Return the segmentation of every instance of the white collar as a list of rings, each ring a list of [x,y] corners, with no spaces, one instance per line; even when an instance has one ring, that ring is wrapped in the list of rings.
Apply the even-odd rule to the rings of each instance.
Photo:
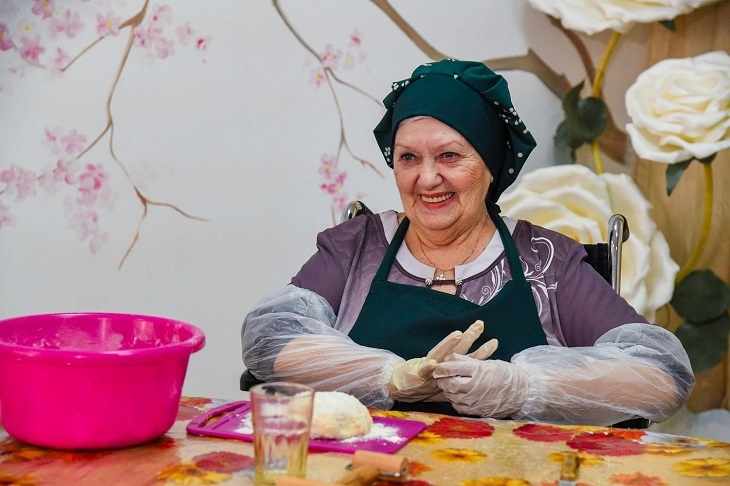
[[[489,243],[481,254],[473,261],[464,265],[455,266],[455,278],[464,279],[484,271],[488,267],[504,252],[504,246],[497,230]],[[402,244],[397,252],[396,259],[406,272],[423,279],[433,277],[434,268],[417,260],[410,251],[406,244]],[[394,236],[398,226],[397,215],[396,211],[387,211],[379,215],[383,225],[386,240],[390,243]],[[507,217],[502,218],[511,234],[513,233],[518,220]]]

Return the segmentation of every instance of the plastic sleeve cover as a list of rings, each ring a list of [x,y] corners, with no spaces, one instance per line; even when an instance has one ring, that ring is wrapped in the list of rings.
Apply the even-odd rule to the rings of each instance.
[[[646,418],[656,422],[664,421],[675,413],[686,401],[694,385],[694,378],[688,356],[680,342],[673,333],[653,324],[634,323],[620,326],[607,332],[597,340],[594,346],[572,348],[546,345],[527,349],[513,356],[512,363],[524,369],[529,377],[527,398],[521,411],[512,418],[519,420],[529,420],[568,424],[609,425],[636,417]]]
[[[241,331],[243,362],[247,369],[257,378],[266,381],[292,381],[306,384],[323,391],[340,391],[355,396],[365,405],[385,409],[394,406],[387,386],[396,364],[405,362],[402,358],[388,351],[358,345],[346,335],[334,329],[336,317],[331,307],[324,298],[313,292],[291,284],[265,297],[255,305],[245,319]]]

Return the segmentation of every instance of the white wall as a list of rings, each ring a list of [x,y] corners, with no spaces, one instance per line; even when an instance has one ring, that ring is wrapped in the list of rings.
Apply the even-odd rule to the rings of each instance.
[[[248,309],[266,293],[286,283],[315,249],[315,234],[331,224],[341,211],[321,188],[319,169],[323,154],[336,154],[339,141],[339,118],[330,87],[311,84],[311,73],[319,64],[287,28],[271,2],[263,0],[182,0],[157,3],[170,6],[163,36],[174,42],[174,52],[163,60],[144,47],[132,47],[110,104],[114,122],[113,160],[109,133],[77,161],[80,167],[99,163],[109,178],[101,183],[116,197],[111,208],[77,203],[78,186],[59,182],[51,195],[35,183],[35,193],[19,198],[7,188],[0,196],[0,213],[13,219],[0,224],[0,318],[36,313],[95,310],[161,315],[193,323],[206,331],[207,347],[192,357],[184,394],[237,398],[237,380],[242,369],[239,336],[241,322]],[[59,46],[73,57],[98,37],[96,14],[112,11],[124,21],[141,8],[143,0],[57,0],[55,16],[45,19],[31,13],[31,1],[2,0],[0,22],[18,48],[22,37],[39,37],[45,50],[36,61],[21,59],[19,48],[0,51],[0,172],[19,167],[39,175],[59,159],[44,140],[44,130],[59,127],[64,135],[73,129],[86,136],[85,147],[103,130],[106,122],[105,102],[122,59],[129,28],[96,43],[62,74],[51,69]],[[387,94],[392,81],[403,79],[419,64],[429,60],[373,3],[363,0],[281,0],[280,7],[301,38],[319,53],[329,44],[346,52],[353,31],[360,32],[362,58],[355,58],[354,67],[334,71],[344,81],[366,92],[367,96],[335,82],[349,147],[357,156],[374,163],[383,178],[342,150],[337,166],[348,173],[343,189],[349,199],[362,195],[371,207],[378,210],[400,207],[389,170],[382,160],[371,132],[384,112],[378,102]],[[521,55],[530,47],[576,84],[585,76],[576,53],[558,30],[524,0],[401,1],[391,3],[429,43],[451,57],[480,60]],[[552,135],[562,116],[559,100],[531,73],[502,72],[511,85],[515,106],[539,141],[526,170],[568,161],[568,155],[552,149]],[[619,123],[625,121],[621,93],[644,67],[643,29],[637,29],[618,48],[605,90]],[[69,221],[66,200],[76,209],[96,211],[99,228],[88,228],[106,239],[94,252]],[[148,206],[136,244],[121,268],[117,268],[134,237],[144,210],[134,186],[151,200],[171,204],[206,221],[189,219],[164,206]],[[83,25],[71,39],[65,31],[52,36],[51,21],[62,19],[67,8],[78,13]],[[180,44],[174,29],[187,23],[197,32],[188,45]],[[608,37],[599,35],[587,43],[597,59]],[[205,51],[193,46],[198,37],[207,37]],[[151,23],[153,2],[142,25]]]

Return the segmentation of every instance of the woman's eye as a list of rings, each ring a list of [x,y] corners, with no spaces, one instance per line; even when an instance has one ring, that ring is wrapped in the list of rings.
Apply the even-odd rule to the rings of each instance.
[[[458,157],[458,154],[457,154],[453,152],[444,152],[441,157],[445,159],[454,159]]]
[[[411,153],[404,153],[399,156],[399,160],[404,161],[413,161],[415,160],[415,156]]]

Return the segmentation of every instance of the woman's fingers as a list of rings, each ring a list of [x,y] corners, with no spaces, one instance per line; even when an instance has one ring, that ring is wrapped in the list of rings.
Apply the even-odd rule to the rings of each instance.
[[[444,360],[448,355],[452,353],[454,349],[462,340],[463,333],[460,331],[454,331],[440,342],[427,354],[426,358],[440,362]]]
[[[484,329],[484,322],[481,320],[477,320],[464,332],[460,343],[456,345],[452,352],[455,354],[465,354],[470,349],[473,344],[481,335]]]
[[[485,360],[491,356],[498,347],[498,339],[492,339],[481,346],[475,351],[467,355],[472,358],[479,360]]]

